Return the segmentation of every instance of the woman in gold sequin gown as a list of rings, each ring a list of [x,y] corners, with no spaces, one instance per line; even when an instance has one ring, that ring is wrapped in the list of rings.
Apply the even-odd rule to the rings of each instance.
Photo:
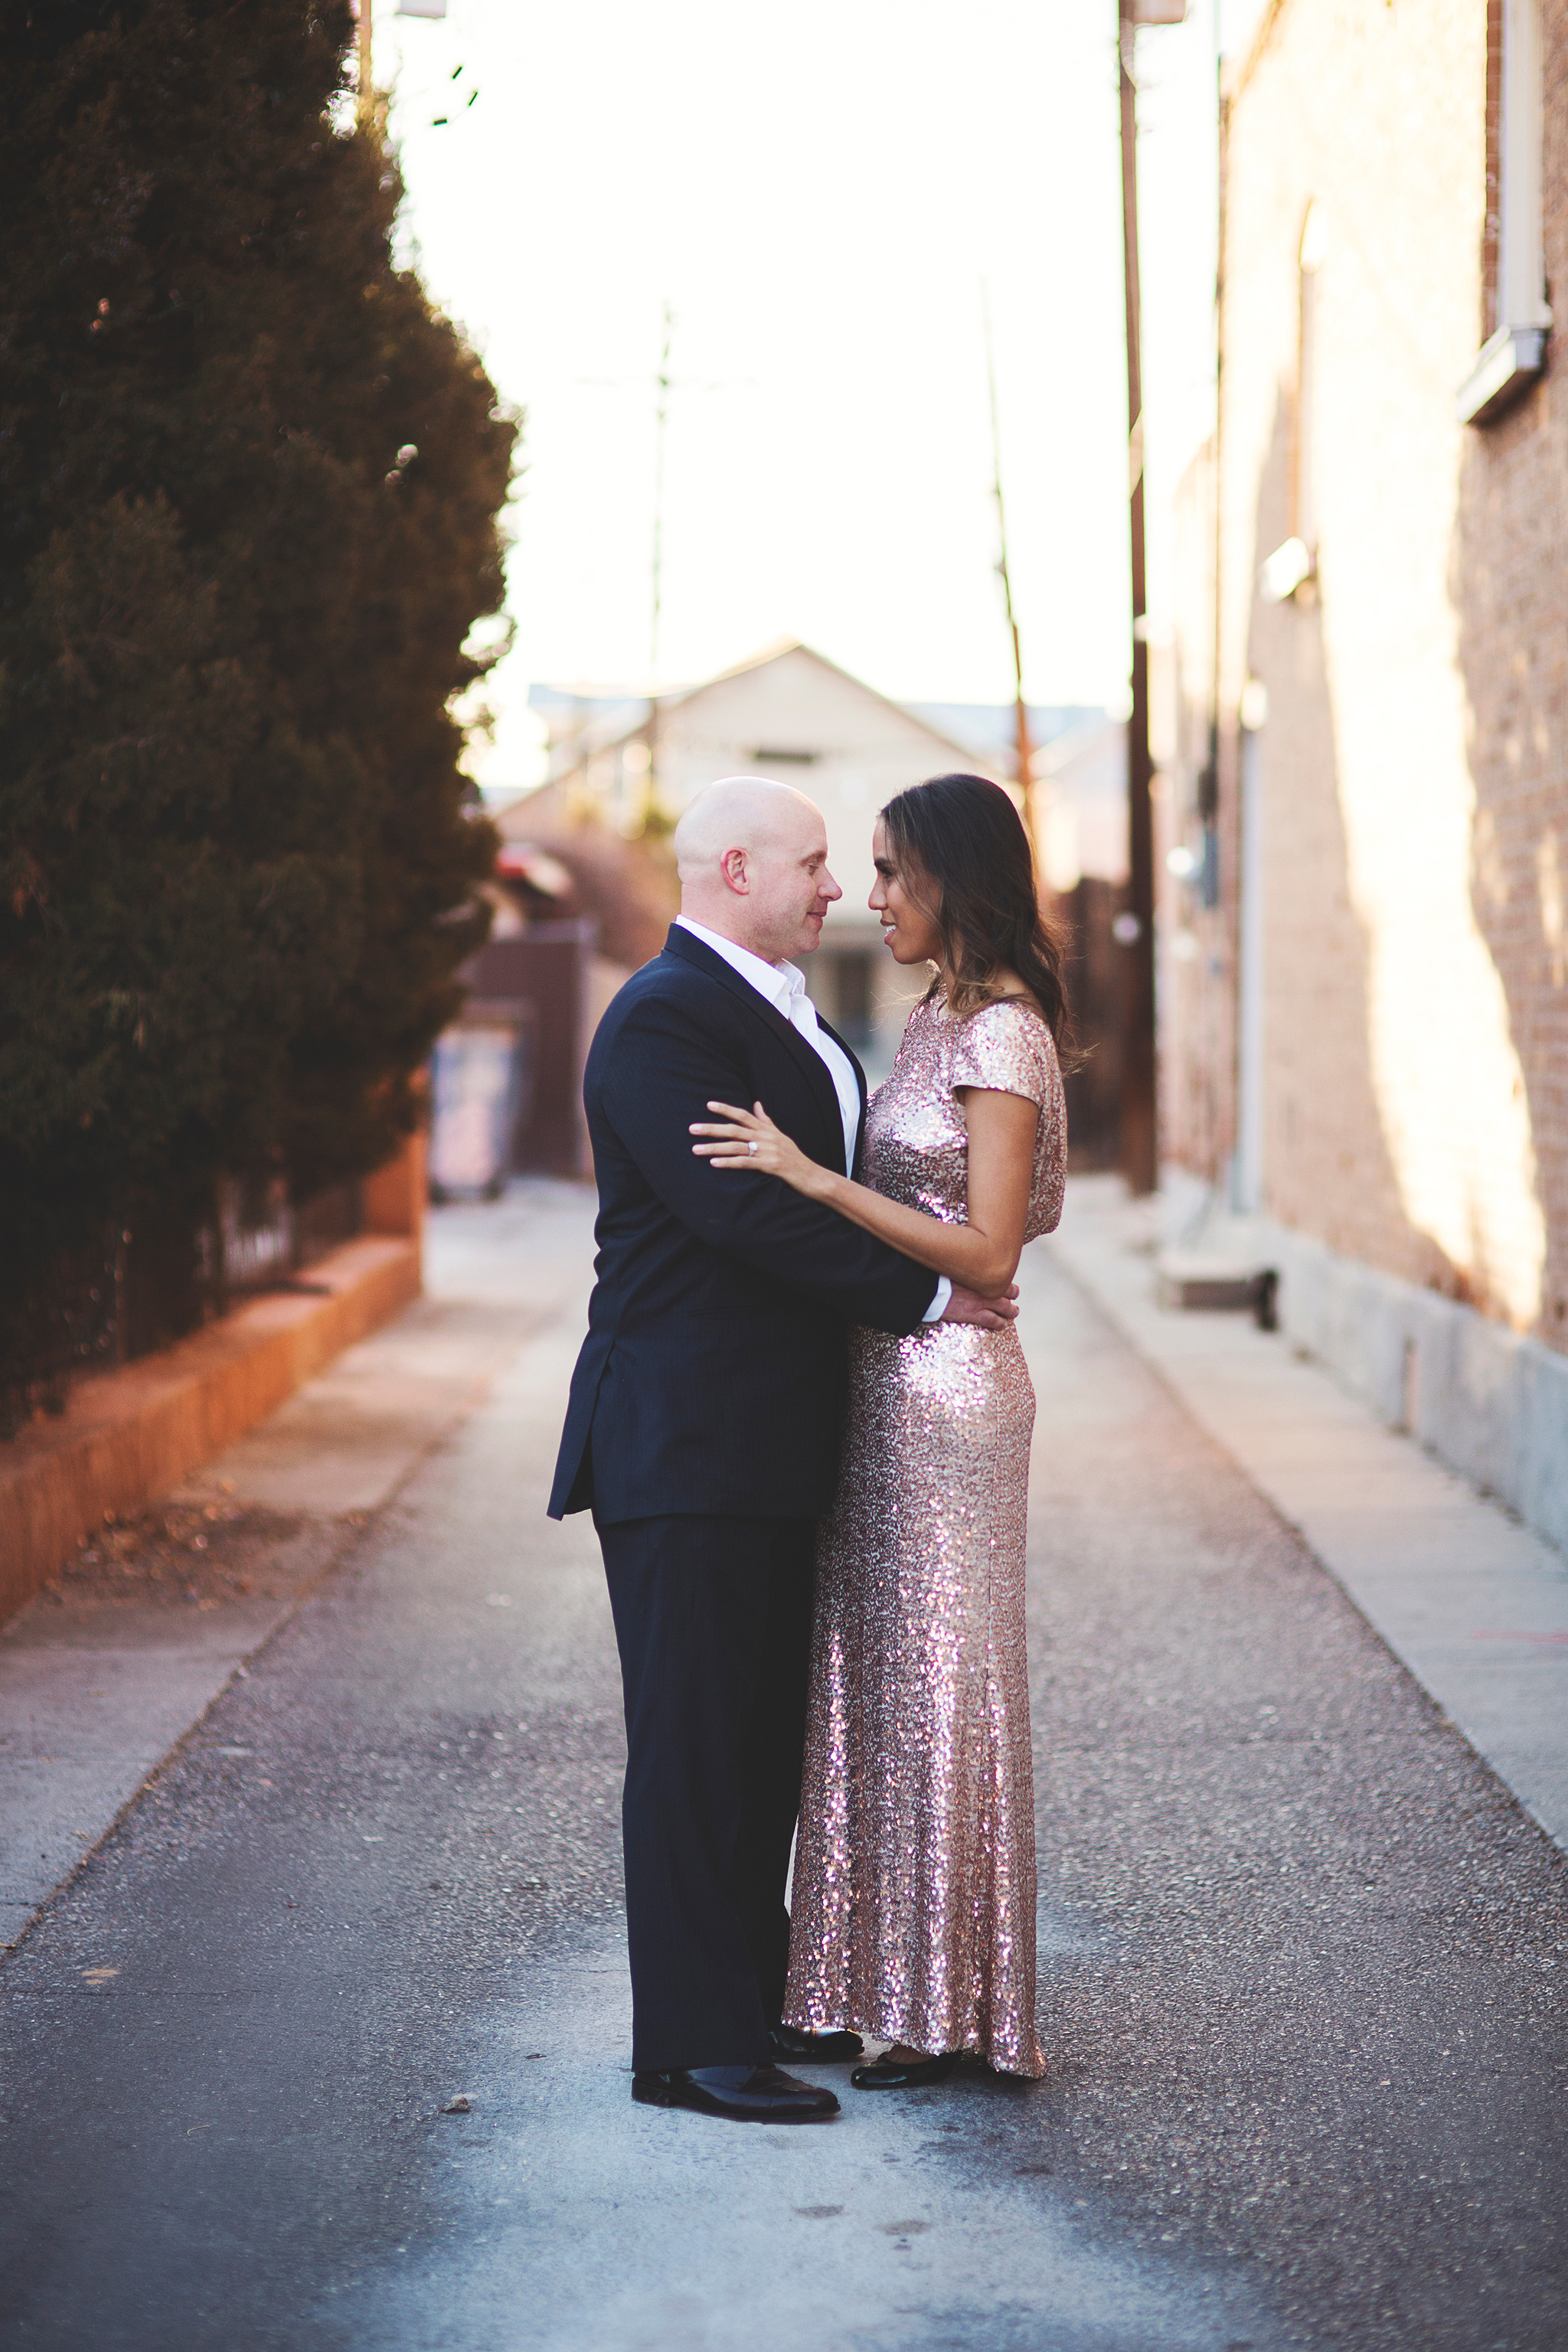
[[[851,2078],[863,2088],[938,2080],[966,2052],[1024,2077],[1045,2071],[1034,2019],[1036,1869],[1025,1610],[1025,1528],[1034,1394],[1016,1330],[932,1324],[909,1338],[852,1330],[847,1423],[837,1502],[819,1538],[810,1716],[794,1886],[787,2022],[810,2030],[852,2027],[893,2045]],[[878,820],[876,908],[895,960],[939,966],[931,992],[914,1010],[890,1077],[869,1100],[861,1183],[815,1167],[764,1118],[725,1105],[701,1149],[717,1165],[778,1174],[937,1270],[990,1297],[1010,1283],[1022,1246],[1058,1222],[1067,1152],[1058,1043],[1066,1023],[1058,950],[1038,917],[1027,837],[1007,795],[982,779],[951,776],[900,794]]]

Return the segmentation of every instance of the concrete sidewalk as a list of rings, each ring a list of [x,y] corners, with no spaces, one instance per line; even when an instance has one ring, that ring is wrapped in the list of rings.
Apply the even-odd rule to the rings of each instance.
[[[1247,1314],[1164,1309],[1155,1300],[1159,1202],[1131,1202],[1119,1179],[1093,1178],[1072,1182],[1061,1228],[1047,1246],[1337,1579],[1384,1639],[1557,1844],[1568,1849],[1568,1562],[1552,1545],[1374,1414],[1281,1336],[1260,1331]]]
[[[427,1226],[426,1294],[388,1326],[350,1349],[267,1420],[125,1528],[109,1528],[29,1605],[0,1627],[0,1946],[14,1941],[248,1660],[351,1549],[422,1459],[474,1407],[493,1372],[584,1286],[586,1197],[582,1188],[542,1181],[521,1186],[504,1204],[442,1210]]]

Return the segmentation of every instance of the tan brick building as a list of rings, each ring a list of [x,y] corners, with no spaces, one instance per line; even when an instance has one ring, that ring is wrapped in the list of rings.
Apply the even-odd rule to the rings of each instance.
[[[1225,100],[1219,434],[1183,485],[1174,755],[1163,775],[1161,929],[1162,1111],[1167,1155],[1345,1258],[1462,1302],[1568,1352],[1568,378],[1555,362],[1549,303],[1568,304],[1568,0],[1274,0]]]

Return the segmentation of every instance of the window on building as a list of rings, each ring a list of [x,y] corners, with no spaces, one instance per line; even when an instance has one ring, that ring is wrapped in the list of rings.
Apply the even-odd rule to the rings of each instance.
[[[836,956],[836,982],[837,1016],[835,1024],[851,1045],[861,1046],[870,1043],[874,1027],[874,989],[875,950],[846,950]]]
[[[1542,372],[1552,315],[1546,300],[1542,225],[1543,79],[1541,0],[1488,0],[1486,205],[1482,251],[1483,346],[1457,399],[1461,421],[1480,425],[1501,414]]]
[[[1325,253],[1322,209],[1314,202],[1308,205],[1298,249],[1298,349],[1289,491],[1289,534],[1258,568],[1259,591],[1265,603],[1280,604],[1298,597],[1309,602],[1316,578],[1319,532],[1316,457],[1320,326],[1319,275]]]
[[[1309,205],[1299,247],[1299,337],[1292,489],[1292,527],[1294,535],[1315,562],[1319,533],[1316,465],[1318,385],[1320,372],[1319,275],[1323,259],[1324,234],[1321,210],[1316,203]]]

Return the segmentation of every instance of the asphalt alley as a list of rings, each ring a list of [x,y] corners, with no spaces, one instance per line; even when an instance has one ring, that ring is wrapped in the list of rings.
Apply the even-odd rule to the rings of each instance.
[[[589,1203],[556,1186],[433,1219],[432,1288],[484,1310],[488,1368],[463,1413],[353,1534],[336,1566],[251,1659],[1,1969],[0,2343],[94,2352],[661,2352],[948,2347],[989,2352],[1267,2352],[1292,2345],[1557,2352],[1568,2336],[1564,2224],[1568,1866],[1265,1501],[1047,1251],[1026,1259],[1026,1338],[1039,1400],[1031,1523],[1045,2084],[1028,2088],[973,2072],[906,2099],[853,2095],[830,2127],[769,2132],[632,2106],[618,1861],[619,1685],[592,1529],[547,1524],[542,1505],[587,1281]]]

